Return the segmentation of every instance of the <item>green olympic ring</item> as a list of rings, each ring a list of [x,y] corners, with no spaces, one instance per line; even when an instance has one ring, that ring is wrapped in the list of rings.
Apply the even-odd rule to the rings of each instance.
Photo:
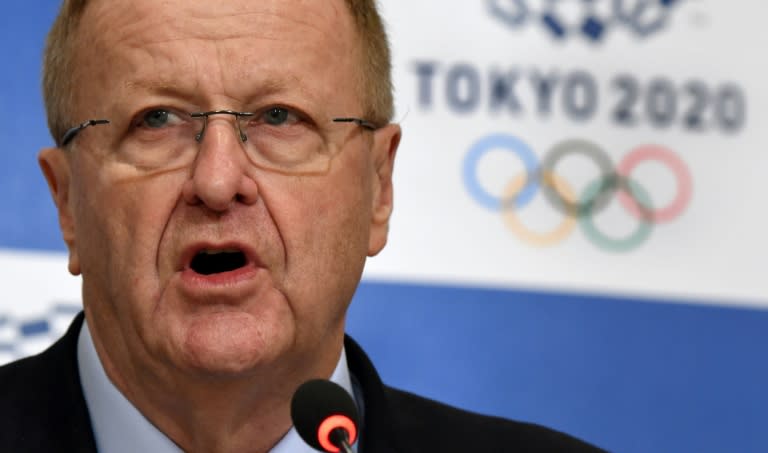
[[[584,215],[579,218],[579,223],[584,234],[596,245],[605,250],[615,252],[629,252],[647,240],[652,230],[653,223],[645,216],[641,216],[635,229],[629,236],[622,238],[611,237],[599,230],[595,224],[593,215]],[[652,202],[649,193],[639,184],[629,179],[621,178],[618,184],[622,190],[630,192],[633,198],[646,209],[652,209]],[[589,200],[594,198],[603,185],[599,178],[586,186],[581,196],[581,200]]]

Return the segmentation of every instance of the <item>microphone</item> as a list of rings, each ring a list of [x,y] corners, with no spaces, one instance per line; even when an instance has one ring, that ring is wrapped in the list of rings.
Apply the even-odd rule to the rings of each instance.
[[[357,439],[359,423],[357,409],[351,396],[340,386],[328,380],[314,379],[304,383],[295,392],[291,402],[291,417],[298,433],[307,444],[318,450],[331,453],[353,453],[351,447]]]

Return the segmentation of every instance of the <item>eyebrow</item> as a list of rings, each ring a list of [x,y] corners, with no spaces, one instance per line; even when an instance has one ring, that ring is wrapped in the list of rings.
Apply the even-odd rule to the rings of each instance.
[[[169,80],[158,80],[141,79],[132,81],[126,81],[123,86],[130,92],[142,91],[157,95],[182,98],[193,98],[199,95],[200,90],[191,87],[186,89],[183,84],[175,83]],[[304,95],[310,94],[298,81],[298,77],[292,76],[290,77],[281,79],[271,78],[260,81],[256,81],[251,84],[256,88],[251,92],[246,94],[248,96],[241,101],[245,104],[256,98],[287,91],[289,89],[296,89]]]

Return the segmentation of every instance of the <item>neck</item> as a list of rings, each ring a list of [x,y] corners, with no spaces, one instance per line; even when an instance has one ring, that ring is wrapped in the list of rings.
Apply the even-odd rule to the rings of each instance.
[[[317,360],[318,356],[299,358],[279,366],[273,364],[266,369],[231,375],[196,373],[181,373],[176,369],[161,366],[137,368],[124,363],[119,366],[110,357],[96,335],[91,331],[94,346],[104,373],[114,387],[155,427],[185,451],[267,453],[292,427],[290,416],[290,400],[296,388],[311,377],[331,377],[341,354],[343,335],[334,346],[323,348],[324,360]]]

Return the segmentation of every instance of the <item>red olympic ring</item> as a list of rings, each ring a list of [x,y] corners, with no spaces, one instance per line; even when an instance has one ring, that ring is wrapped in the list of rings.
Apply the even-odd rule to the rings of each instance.
[[[650,160],[660,161],[668,166],[676,177],[678,190],[675,198],[665,207],[654,209],[643,206],[626,191],[620,191],[618,197],[623,206],[640,220],[651,220],[655,222],[668,222],[680,215],[686,208],[692,198],[693,186],[692,177],[685,163],[673,152],[663,147],[656,145],[645,145],[637,148],[627,154],[617,167],[617,174],[629,179],[630,174],[640,163]]]

